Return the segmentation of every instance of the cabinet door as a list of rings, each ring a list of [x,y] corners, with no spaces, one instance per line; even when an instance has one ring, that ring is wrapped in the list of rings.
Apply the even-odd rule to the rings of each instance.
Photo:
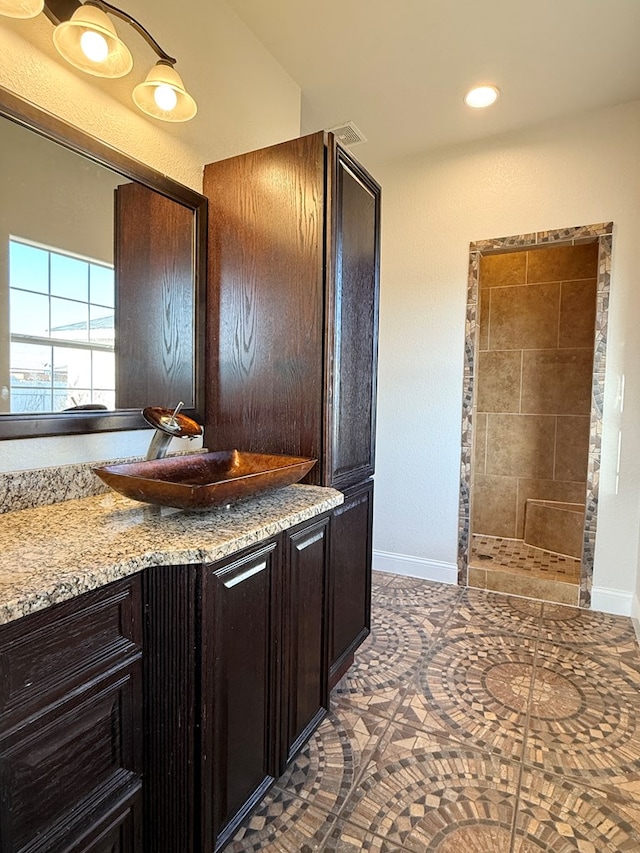
[[[330,658],[329,683],[332,688],[352,662],[355,651],[369,633],[370,623],[372,536],[373,485],[371,480],[350,490],[345,490],[345,503],[334,510],[331,525],[330,596]]]
[[[104,818],[127,792],[140,788],[141,754],[141,731],[137,721],[141,700],[141,665],[137,662],[127,665],[107,679],[99,681],[82,691],[73,692],[64,703],[54,705],[6,733],[0,740],[0,849],[3,853],[38,852],[64,850],[70,839],[77,838]]]
[[[325,715],[328,703],[326,623],[326,582],[329,540],[329,518],[324,518],[289,534],[284,585],[284,665],[282,717],[283,729],[283,740],[281,748],[281,770],[288,763],[307,740]]]
[[[246,451],[271,452],[320,458],[322,447],[324,284],[325,137],[322,132],[205,166],[204,190],[209,199],[209,233],[207,410],[206,429],[215,435],[220,447],[241,447]],[[307,482],[320,483],[320,465],[309,473]]]
[[[360,482],[374,473],[378,319],[380,201],[380,188],[372,178],[340,148],[336,146],[333,165],[332,269],[328,284],[329,320],[328,339],[326,437],[326,454],[324,462],[323,483],[339,488]]]
[[[210,780],[210,795],[204,790],[208,802],[204,802],[205,840],[203,850],[214,849],[205,839],[216,838],[216,847],[224,842],[273,781],[276,773],[275,737],[277,730],[278,661],[277,657],[279,629],[278,600],[280,561],[279,539],[222,565],[210,568],[204,580],[203,609],[203,737],[212,739],[210,761],[205,760]]]
[[[104,820],[77,842],[60,849],[60,853],[142,853],[142,794],[138,791],[133,798],[129,798],[126,802],[116,809]],[[44,847],[42,853],[51,853],[51,847]]]

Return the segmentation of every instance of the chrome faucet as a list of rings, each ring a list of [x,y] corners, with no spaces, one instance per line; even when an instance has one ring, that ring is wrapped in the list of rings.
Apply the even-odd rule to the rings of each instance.
[[[163,458],[166,454],[172,438],[179,437],[185,437],[190,439],[203,434],[202,426],[190,418],[180,413],[184,403],[180,401],[174,410],[160,407],[147,407],[143,409],[142,414],[144,418],[155,430],[146,455],[146,460],[153,460]]]

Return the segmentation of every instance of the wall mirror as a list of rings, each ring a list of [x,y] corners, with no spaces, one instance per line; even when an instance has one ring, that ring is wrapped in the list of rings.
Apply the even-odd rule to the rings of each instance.
[[[184,411],[200,421],[204,406],[204,353],[206,198],[9,93],[0,89],[0,430],[0,439],[146,428],[139,411],[146,405],[174,406],[183,400]]]

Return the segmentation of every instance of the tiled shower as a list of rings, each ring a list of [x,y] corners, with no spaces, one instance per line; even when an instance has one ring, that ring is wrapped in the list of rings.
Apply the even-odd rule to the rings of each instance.
[[[577,604],[588,463],[598,268],[598,242],[571,245],[547,246],[480,256],[479,278],[471,531],[469,585]]]

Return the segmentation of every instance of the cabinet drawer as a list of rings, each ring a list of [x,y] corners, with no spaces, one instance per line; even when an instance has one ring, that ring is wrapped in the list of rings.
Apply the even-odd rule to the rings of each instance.
[[[140,575],[128,578],[33,614],[0,627],[0,722],[9,723],[3,717],[19,706],[23,717],[26,704],[36,700],[42,705],[71,688],[88,680],[93,673],[104,669],[111,663],[141,651]]]
[[[4,853],[18,853],[23,850],[40,849],[35,840],[46,838],[52,843],[48,850],[63,850],[65,841],[78,835],[78,829],[94,821],[102,802],[108,803],[138,781],[141,765],[140,747],[141,727],[138,722],[141,689],[140,664],[136,663],[74,695],[64,702],[49,708],[0,740],[0,850]]]
[[[83,834],[81,838],[61,848],[60,853],[142,853],[142,794],[138,787],[135,792],[133,797],[129,796],[96,825]],[[52,853],[48,840],[42,848],[42,853]],[[39,847],[34,853],[40,853]]]

